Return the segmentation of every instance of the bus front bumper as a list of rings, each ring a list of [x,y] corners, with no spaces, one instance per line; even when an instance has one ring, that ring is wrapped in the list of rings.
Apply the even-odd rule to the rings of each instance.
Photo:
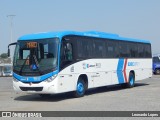
[[[56,84],[55,86],[57,80],[56,79],[51,82],[43,81],[39,83],[24,83],[20,81],[17,81],[13,80],[13,87],[16,92],[22,92],[31,93],[46,94],[54,94],[58,93],[56,88]]]

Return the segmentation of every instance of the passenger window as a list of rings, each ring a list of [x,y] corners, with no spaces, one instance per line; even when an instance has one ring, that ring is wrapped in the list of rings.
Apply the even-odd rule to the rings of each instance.
[[[103,58],[104,57],[104,53],[105,45],[104,46],[103,41],[99,40],[95,40],[93,44],[94,50],[94,57],[97,58]]]
[[[66,43],[64,47],[65,47],[65,57],[67,61],[72,61],[73,57],[73,53],[72,55],[73,51],[72,53],[72,47],[71,43]]]
[[[63,43],[61,47],[61,69],[62,69],[66,66],[72,63],[73,59],[73,47],[71,43],[69,43],[63,42]]]
[[[130,57],[129,48],[127,43],[123,41],[119,41],[119,53],[120,57],[125,58],[126,57]]]
[[[119,55],[118,42],[116,41],[107,41],[106,44],[106,57],[109,58],[115,58],[119,57]]]
[[[144,58],[145,57],[144,54],[145,56],[144,52],[145,54],[144,49],[144,45],[139,43],[138,46],[138,53],[139,57],[138,55],[139,58]]]

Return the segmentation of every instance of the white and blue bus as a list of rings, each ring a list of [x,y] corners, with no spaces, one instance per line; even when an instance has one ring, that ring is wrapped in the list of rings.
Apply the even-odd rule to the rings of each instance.
[[[107,33],[90,31],[91,32],[84,32],[65,31],[61,32],[50,32],[34,34],[25,35],[19,38],[17,42],[9,45],[16,45],[14,56],[13,65],[13,86],[15,91],[19,92],[36,93],[42,95],[47,95],[60,93],[69,92],[73,91],[76,97],[80,97],[84,96],[86,90],[92,88],[118,84],[122,84],[128,87],[134,87],[135,81],[142,80],[148,78],[152,76],[152,64],[151,45],[149,41],[145,40],[134,39],[122,37],[116,34],[111,34]],[[10,51],[8,48],[8,54]]]
[[[0,64],[0,76],[7,77],[13,76],[12,75],[12,65],[10,64]]]

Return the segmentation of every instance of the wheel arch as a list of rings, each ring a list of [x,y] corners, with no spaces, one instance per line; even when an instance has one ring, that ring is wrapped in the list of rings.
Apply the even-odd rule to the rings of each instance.
[[[134,76],[134,80],[135,78],[135,72],[136,71],[132,70],[128,73],[130,74],[131,72]]]
[[[87,90],[88,88],[88,76],[85,74],[81,74],[80,76],[79,74],[78,80],[81,79],[85,82],[85,86]],[[78,82],[78,81],[77,80],[77,82]]]

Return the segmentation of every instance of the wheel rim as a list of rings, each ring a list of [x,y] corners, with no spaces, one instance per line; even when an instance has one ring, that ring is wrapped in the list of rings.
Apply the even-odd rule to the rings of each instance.
[[[130,76],[130,82],[129,80],[131,87],[134,83],[134,77],[132,76]]]
[[[82,95],[84,92],[84,87],[83,83],[79,82],[77,85],[77,90],[78,94]]]

